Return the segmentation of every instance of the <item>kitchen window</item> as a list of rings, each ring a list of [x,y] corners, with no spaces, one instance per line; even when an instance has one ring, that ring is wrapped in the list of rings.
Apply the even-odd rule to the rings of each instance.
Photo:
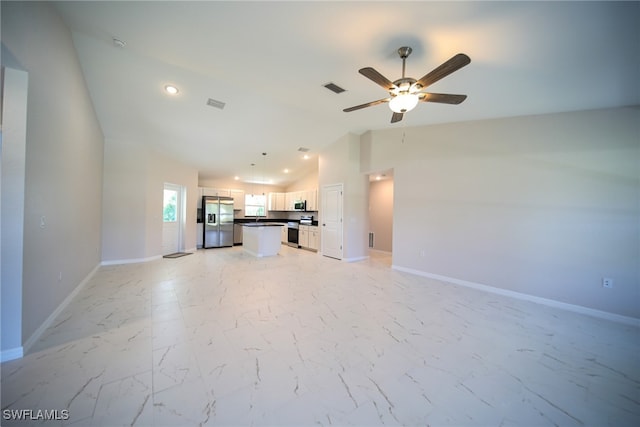
[[[257,195],[245,194],[245,217],[266,217],[266,195]]]

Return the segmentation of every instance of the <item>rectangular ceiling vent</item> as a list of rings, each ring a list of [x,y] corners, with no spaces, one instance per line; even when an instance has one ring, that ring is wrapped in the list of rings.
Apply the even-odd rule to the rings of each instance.
[[[221,110],[225,107],[226,104],[224,102],[209,98],[207,101],[207,105],[213,107],[217,108]]]
[[[304,147],[301,147],[297,149],[299,150],[297,151],[301,152],[305,152],[305,153],[309,151],[309,149]]]
[[[330,83],[325,84],[324,87],[337,94],[341,93],[345,91],[346,90],[342,88],[335,84],[330,82]]]

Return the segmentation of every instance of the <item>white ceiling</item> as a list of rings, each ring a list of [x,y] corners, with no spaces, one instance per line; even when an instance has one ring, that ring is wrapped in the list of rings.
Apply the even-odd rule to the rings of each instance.
[[[148,143],[199,170],[201,178],[227,180],[238,174],[243,181],[265,179],[283,187],[306,173],[310,165],[302,160],[298,147],[307,147],[313,156],[348,132],[360,134],[366,130],[640,104],[640,2],[397,2],[246,2],[242,1],[156,2],[72,2],[55,3],[71,32],[94,104],[106,138]],[[424,103],[406,115],[402,123],[390,124],[391,112],[385,104],[345,114],[341,109],[386,97],[386,91],[359,74],[357,70],[370,65],[393,81],[401,76],[401,61],[395,51],[405,45],[414,49],[407,63],[407,75],[417,79],[460,51],[471,57],[471,64],[429,87],[429,91],[469,95],[460,106]],[[338,96],[322,86],[330,81],[348,90]],[[165,84],[175,84],[181,92],[173,98],[162,91]],[[206,105],[208,97],[227,103],[223,111]],[[114,37],[127,43],[122,49],[113,44]]]

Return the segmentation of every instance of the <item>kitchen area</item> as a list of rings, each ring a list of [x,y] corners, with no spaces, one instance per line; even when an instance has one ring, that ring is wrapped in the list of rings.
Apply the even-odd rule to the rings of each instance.
[[[318,188],[293,191],[275,191],[259,193],[257,198],[253,193],[253,189],[199,187],[199,203],[197,217],[197,245],[198,249],[238,246],[248,244],[247,251],[256,256],[276,255],[277,249],[271,244],[256,241],[258,234],[265,236],[269,235],[268,239],[296,248],[317,252],[320,247],[320,234],[318,226]],[[247,201],[252,204],[247,206]]]

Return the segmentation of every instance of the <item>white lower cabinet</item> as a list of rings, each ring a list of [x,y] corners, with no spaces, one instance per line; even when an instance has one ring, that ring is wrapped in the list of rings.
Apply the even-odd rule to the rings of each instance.
[[[315,250],[317,251],[319,247],[319,243],[318,226],[309,226],[299,225],[299,245],[303,248]]]
[[[309,244],[308,248],[314,250],[319,250],[319,228],[316,226],[309,226]]]
[[[309,226],[301,225],[299,227],[299,234],[298,238],[299,246],[303,247],[304,248],[308,248],[309,242]]]

